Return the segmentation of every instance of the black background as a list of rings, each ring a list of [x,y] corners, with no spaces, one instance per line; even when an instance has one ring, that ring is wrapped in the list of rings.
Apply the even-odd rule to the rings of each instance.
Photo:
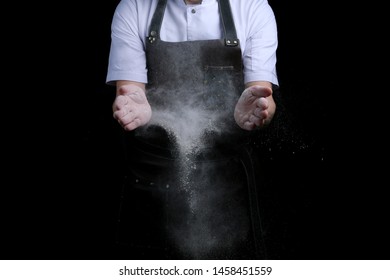
[[[110,38],[110,23],[117,1],[108,1],[60,6],[33,7],[37,11],[16,39],[9,37],[11,42],[16,42],[24,51],[16,53],[21,57],[9,72],[15,81],[11,82],[10,100],[6,99],[3,104],[7,117],[4,126],[4,163],[3,174],[1,259],[127,259],[128,255],[118,251],[114,245],[121,170],[123,163],[119,138],[121,131],[112,117],[111,107],[115,90],[105,84]],[[269,208],[267,216],[275,222],[268,231],[270,258],[281,259],[388,259],[387,251],[389,247],[386,219],[387,210],[383,162],[387,160],[374,131],[379,131],[372,119],[375,109],[367,96],[373,88],[368,86],[356,87],[364,83],[366,77],[359,71],[363,66],[356,62],[355,45],[350,42],[354,31],[341,8],[310,1],[289,1],[269,0],[277,18],[279,34],[278,71],[281,89],[280,107],[284,113],[278,121],[280,136],[266,148],[267,168],[274,188],[266,194],[272,199],[263,206]]]

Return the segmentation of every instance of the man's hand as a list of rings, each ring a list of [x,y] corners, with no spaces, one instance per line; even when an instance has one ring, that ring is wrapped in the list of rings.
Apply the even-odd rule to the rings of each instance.
[[[272,107],[270,112],[271,102],[266,98],[272,96],[272,89],[264,86],[255,85],[249,87],[243,91],[236,105],[234,113],[234,117],[237,124],[243,129],[248,130],[252,130],[258,127],[264,127],[269,119],[273,114]]]
[[[129,131],[146,124],[151,119],[152,113],[151,107],[146,97],[145,93],[143,89],[135,85],[131,84],[127,84],[119,87],[117,91],[117,95],[112,106],[113,110],[113,116],[125,130]]]

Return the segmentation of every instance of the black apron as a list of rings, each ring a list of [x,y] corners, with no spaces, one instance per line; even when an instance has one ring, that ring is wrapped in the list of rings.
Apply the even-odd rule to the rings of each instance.
[[[128,169],[122,197],[118,234],[118,240],[129,247],[129,255],[142,259],[254,259],[265,258],[265,249],[262,240],[253,159],[250,149],[250,133],[239,128],[233,117],[234,107],[244,88],[241,49],[238,41],[228,0],[218,0],[225,38],[218,40],[211,40],[176,42],[161,41],[159,34],[167,0],[160,0],[151,23],[146,49],[148,75],[147,96],[153,111],[152,119],[148,125],[126,133],[126,143],[128,158]]]

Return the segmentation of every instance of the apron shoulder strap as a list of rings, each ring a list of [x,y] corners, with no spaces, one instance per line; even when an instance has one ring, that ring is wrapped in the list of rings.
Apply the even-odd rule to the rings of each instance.
[[[229,0],[218,0],[219,4],[220,13],[222,17],[222,23],[225,34],[225,45],[228,46],[238,46],[239,42],[236,32],[235,26],[232,14]]]
[[[160,39],[160,31],[164,14],[167,3],[167,0],[159,0],[155,11],[152,19],[149,31],[148,39],[150,43],[153,43],[156,39]]]

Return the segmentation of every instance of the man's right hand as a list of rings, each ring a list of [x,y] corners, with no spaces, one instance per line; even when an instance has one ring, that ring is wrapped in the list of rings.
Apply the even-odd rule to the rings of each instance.
[[[113,109],[113,116],[124,129],[128,131],[134,130],[136,128],[145,124],[150,121],[152,114],[151,107],[146,97],[145,92],[142,88],[136,85],[132,84],[126,84],[118,87],[117,94],[112,107]]]
[[[271,86],[265,86],[261,84],[255,84],[246,88],[241,95],[236,105],[234,113],[234,117],[236,122],[242,129],[249,130],[253,130],[256,128],[262,128],[266,126],[271,120],[274,114],[275,110],[275,104],[272,98],[272,90]]]

